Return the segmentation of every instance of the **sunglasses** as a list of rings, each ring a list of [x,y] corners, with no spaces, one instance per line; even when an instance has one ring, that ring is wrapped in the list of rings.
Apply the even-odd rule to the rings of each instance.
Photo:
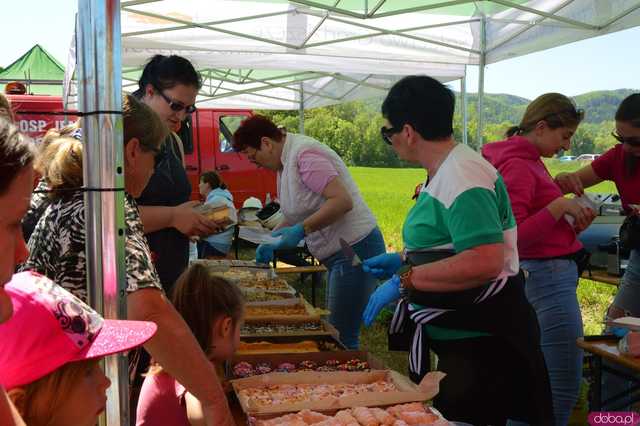
[[[197,110],[196,105],[185,105],[181,102],[173,100],[164,94],[163,91],[156,87],[155,88],[160,95],[168,104],[171,110],[175,112],[179,112],[185,110],[187,114],[191,114]]]
[[[389,145],[392,145],[391,136],[398,133],[402,131],[403,127],[404,126],[398,127],[394,127],[388,128],[383,126],[380,130],[381,136],[385,143]]]
[[[614,131],[610,134],[619,142],[625,144],[625,143],[632,146],[640,146],[640,138],[638,137],[625,137],[621,136]]]

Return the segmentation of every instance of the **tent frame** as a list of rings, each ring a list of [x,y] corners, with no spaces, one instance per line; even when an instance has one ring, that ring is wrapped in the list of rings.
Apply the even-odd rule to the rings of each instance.
[[[558,12],[578,0],[565,0],[550,12],[529,7],[510,0],[482,0],[486,3],[490,3],[519,10],[536,15],[537,19],[529,21],[494,18],[482,15],[468,19],[457,19],[449,22],[391,30],[368,24],[363,21],[415,12],[421,12],[477,2],[474,0],[451,0],[425,5],[385,12],[381,10],[388,0],[379,0],[370,6],[369,1],[364,0],[362,14],[339,6],[342,0],[335,0],[332,5],[325,4],[312,0],[290,0],[289,3],[301,6],[287,10],[205,22],[192,22],[177,18],[141,10],[135,6],[162,1],[163,0],[123,0],[120,5],[123,11],[172,22],[178,25],[163,28],[125,33],[121,34],[123,38],[196,28],[201,28],[289,49],[295,52],[309,48],[388,35],[477,55],[479,70],[477,110],[478,123],[476,140],[481,142],[483,129],[484,80],[488,54],[533,28],[540,25],[566,27],[582,30],[597,31],[605,30],[616,22],[640,8],[640,1],[624,10],[602,25],[596,25],[560,16]],[[302,14],[321,18],[302,42],[295,44],[241,33],[219,27],[221,25],[283,15]],[[201,92],[199,102],[204,102],[233,96],[237,94],[251,94],[261,97],[260,92],[277,87],[298,92],[301,106],[312,96],[328,96],[304,90],[307,99],[303,99],[301,83],[317,77],[295,79],[284,83],[278,82],[279,76],[274,79],[249,79],[248,77],[254,70],[250,68],[244,82],[263,83],[265,85],[242,90],[229,90],[221,87],[222,82],[239,83],[226,78],[232,73],[227,69],[227,76],[216,79],[220,82],[215,92]],[[409,34],[414,31],[439,27],[453,26],[479,21],[481,29],[480,44],[479,50]],[[313,36],[327,20],[368,30],[372,33],[310,43]],[[487,46],[486,31],[487,24],[492,21],[503,23],[525,24],[526,27],[507,38],[492,46]],[[350,79],[339,73],[323,73],[338,80],[348,81],[356,85],[353,89],[366,84],[366,79],[359,81]],[[347,95],[337,98],[327,97],[336,102],[341,102]],[[390,87],[375,87],[385,91]]]

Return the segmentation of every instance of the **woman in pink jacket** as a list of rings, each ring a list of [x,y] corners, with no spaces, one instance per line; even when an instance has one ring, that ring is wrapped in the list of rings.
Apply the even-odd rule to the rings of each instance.
[[[562,190],[557,186],[541,159],[553,157],[560,151],[569,149],[571,139],[583,117],[583,111],[577,109],[572,101],[562,94],[549,93],[537,98],[528,106],[519,125],[508,130],[506,140],[486,145],[482,150],[483,156],[497,168],[505,182],[518,228],[518,251],[522,268],[529,273],[525,286],[527,298],[536,311],[541,329],[541,343],[551,382],[556,425],[566,425],[578,396],[582,370],[582,352],[575,343],[577,338],[582,336],[582,319],[576,293],[579,274],[576,261],[584,251],[576,235],[590,224],[595,216],[593,210],[582,206],[577,200],[564,198]]]

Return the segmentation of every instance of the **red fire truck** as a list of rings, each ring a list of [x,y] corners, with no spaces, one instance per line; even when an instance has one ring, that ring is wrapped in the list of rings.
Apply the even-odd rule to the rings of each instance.
[[[253,196],[258,198],[264,203],[268,193],[272,199],[276,197],[276,174],[263,168],[258,168],[245,157],[233,151],[230,144],[231,136],[242,120],[252,114],[250,110],[231,109],[227,110],[202,108],[197,110],[184,124],[179,133],[185,147],[185,158],[187,173],[192,185],[192,199],[199,199],[198,188],[199,176],[206,171],[217,170],[233,194],[236,205],[240,207],[246,198]],[[49,128],[62,128],[65,124],[65,117],[61,115],[46,115],[39,112],[63,111],[62,98],[55,96],[21,95],[8,95],[20,130],[39,142]]]

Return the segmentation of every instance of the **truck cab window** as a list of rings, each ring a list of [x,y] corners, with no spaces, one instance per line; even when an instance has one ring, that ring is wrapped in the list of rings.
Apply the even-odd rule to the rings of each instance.
[[[233,152],[232,142],[232,134],[236,131],[240,124],[247,116],[243,115],[231,115],[229,116],[220,116],[219,121],[219,131],[220,151],[224,153]]]
[[[177,133],[182,141],[185,155],[192,154],[194,150],[193,138],[192,123],[192,119],[189,114],[182,123],[180,128]]]

